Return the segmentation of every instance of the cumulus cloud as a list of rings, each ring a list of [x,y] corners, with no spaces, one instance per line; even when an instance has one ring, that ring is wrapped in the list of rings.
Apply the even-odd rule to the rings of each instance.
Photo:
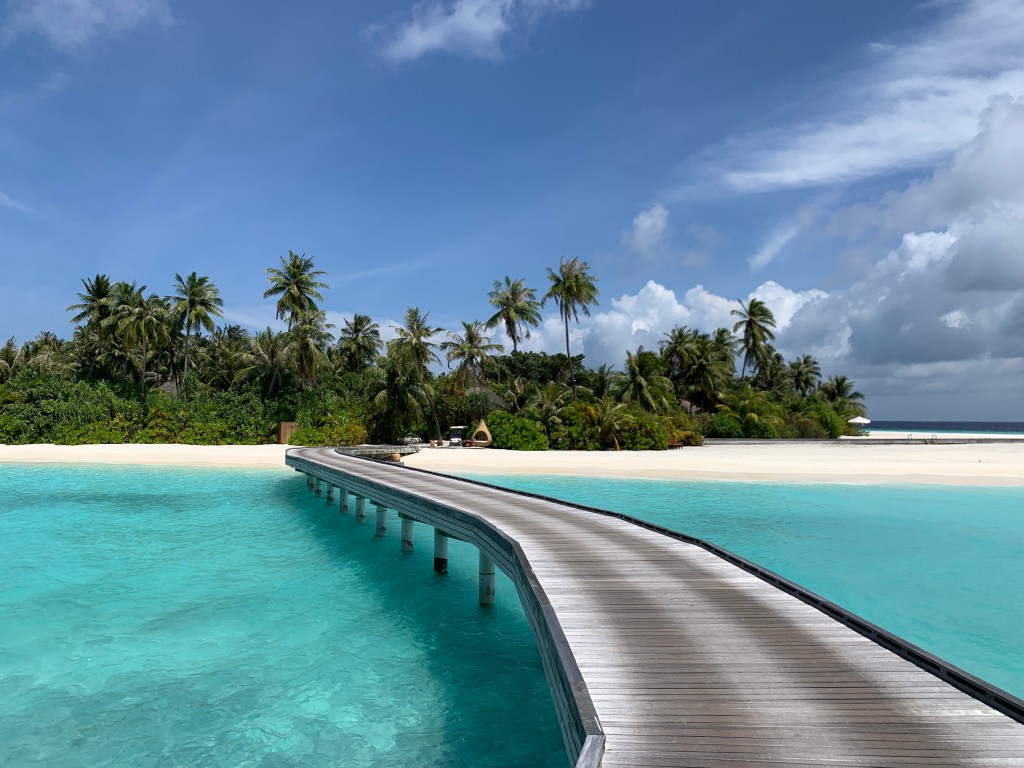
[[[167,0],[12,0],[0,38],[6,42],[22,34],[36,33],[41,35],[57,48],[68,50],[81,48],[101,36],[118,33],[146,23],[155,23],[167,26],[173,22]]]
[[[622,244],[630,251],[647,258],[652,258],[662,254],[668,246],[668,242],[671,235],[668,210],[660,204],[655,204],[652,208],[641,212],[633,219],[631,230],[622,236]]]
[[[977,135],[979,115],[998,95],[1024,93],[1024,5],[1017,0],[969,0],[958,5],[955,13],[906,44],[873,47],[874,61],[847,81],[836,85],[835,96],[817,116],[799,125],[734,139],[712,153],[722,182],[740,192],[754,192],[852,181],[900,170],[920,168],[942,160]]]
[[[509,34],[529,27],[546,14],[576,12],[588,6],[591,0],[453,0],[446,2],[439,0],[423,0],[412,8],[410,19],[395,25],[374,25],[363,32],[379,43],[383,57],[395,62],[413,60],[430,53],[445,52],[471,58],[499,61],[503,56],[502,43]]]

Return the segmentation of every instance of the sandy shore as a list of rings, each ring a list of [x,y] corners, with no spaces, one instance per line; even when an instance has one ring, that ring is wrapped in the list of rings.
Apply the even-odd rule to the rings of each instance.
[[[872,483],[921,483],[963,485],[1024,486],[1024,442],[947,445],[889,445],[853,440],[833,442],[787,442],[713,445],[662,452],[524,452],[467,448],[426,448],[402,461],[407,465],[431,470],[488,474],[557,474],[604,477],[704,480]],[[81,463],[266,468],[284,468],[285,446],[98,445],[73,447],[48,445],[0,446],[0,463]]]
[[[557,474],[608,477],[701,480],[873,483],[919,483],[959,485],[1024,486],[1024,444],[890,445],[859,441],[809,443],[780,441],[772,443],[706,445],[702,447],[659,452],[522,452],[464,448],[426,449],[403,460],[407,465],[431,470],[489,474]]]
[[[61,446],[45,444],[15,446],[0,445],[0,463],[20,462],[25,463],[72,463],[229,467],[266,468],[283,468],[285,453],[288,447],[280,445],[238,446],[148,445],[121,444],[109,445]]]

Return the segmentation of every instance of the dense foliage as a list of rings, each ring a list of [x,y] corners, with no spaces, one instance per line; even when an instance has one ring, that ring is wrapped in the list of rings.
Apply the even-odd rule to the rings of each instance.
[[[46,331],[23,345],[10,338],[0,349],[0,443],[109,443],[113,442],[217,444],[276,442],[279,421],[297,421],[292,444],[325,445],[396,441],[408,435],[439,440],[451,425],[472,425],[485,416],[497,447],[519,450],[660,450],[677,445],[700,445],[704,436],[724,438],[833,438],[851,431],[847,419],[863,413],[862,394],[841,374],[822,381],[819,363],[808,354],[787,362],[773,347],[775,321],[769,308],[756,298],[738,305],[736,325],[709,333],[681,326],[666,331],[658,349],[624,350],[623,369],[586,367],[583,355],[572,355],[569,327],[598,302],[597,279],[583,260],[565,260],[548,272],[549,288],[542,298],[521,279],[497,281],[488,296],[495,313],[484,322],[464,322],[459,330],[446,333],[430,323],[430,312],[411,307],[385,345],[379,326],[368,316],[356,314],[339,330],[329,323],[319,305],[328,286],[311,258],[291,252],[268,273],[266,297],[276,299],[276,313],[288,329],[251,332],[237,325],[215,325],[223,315],[219,290],[206,275],[176,275],[172,294],[162,297],[133,282],[115,282],[103,274],[82,281],[83,289],[69,309],[75,328],[71,340]],[[566,353],[523,352],[518,346],[541,321],[540,306],[549,301],[556,305],[565,329]],[[510,355],[487,334],[501,327],[513,345]],[[435,373],[444,358],[449,371]]]

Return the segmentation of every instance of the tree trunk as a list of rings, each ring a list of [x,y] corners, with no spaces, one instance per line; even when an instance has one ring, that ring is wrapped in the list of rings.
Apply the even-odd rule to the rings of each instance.
[[[425,378],[421,369],[417,365],[417,374],[420,385],[427,399],[435,427],[436,435],[440,445],[443,441],[438,419],[431,394],[425,383]]]
[[[564,317],[565,323],[565,331],[566,351],[569,369],[573,397],[573,401],[577,402],[577,392],[573,364],[570,351],[569,340],[568,315]]]

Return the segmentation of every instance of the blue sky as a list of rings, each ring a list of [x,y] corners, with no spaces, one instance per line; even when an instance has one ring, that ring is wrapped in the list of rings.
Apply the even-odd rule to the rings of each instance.
[[[615,363],[680,323],[709,330],[727,323],[736,300],[758,295],[776,312],[785,355],[816,354],[825,372],[854,377],[874,418],[1024,419],[1024,2],[1014,0],[908,3],[732,0],[705,4],[598,0],[443,0],[289,4],[124,0],[0,0],[0,333],[26,340],[46,329],[70,336],[69,313],[82,278],[101,272],[169,293],[175,272],[209,274],[222,289],[228,319],[256,329],[273,323],[264,270],[290,249],[313,256],[332,287],[325,304],[335,322],[360,311],[387,327],[415,304],[446,328],[489,315],[485,292],[506,273],[545,290],[545,269],[565,256],[586,259],[599,280],[601,303],[573,335],[590,364]],[[557,352],[563,339],[553,312],[526,347]]]

